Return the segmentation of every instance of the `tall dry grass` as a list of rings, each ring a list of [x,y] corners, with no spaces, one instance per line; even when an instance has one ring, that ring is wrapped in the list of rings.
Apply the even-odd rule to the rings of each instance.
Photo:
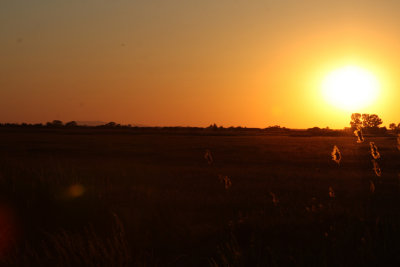
[[[130,266],[134,263],[132,258],[131,251],[128,245],[124,228],[119,218],[114,214],[115,220],[114,225],[109,237],[105,238],[100,235],[91,227],[85,228],[84,233],[75,233],[66,231],[61,229],[56,232],[42,232],[42,242],[39,244],[31,244],[28,242],[22,245],[16,246],[0,259],[0,263],[4,266]]]
[[[26,246],[20,243],[5,263],[23,266],[29,260],[40,265],[46,265],[46,259],[54,259],[53,263],[67,259],[67,264],[97,266],[96,255],[111,264],[142,266],[299,266],[344,265],[363,266],[380,264],[385,265],[385,259],[396,261],[396,246],[400,233],[400,220],[395,205],[388,205],[398,201],[398,165],[392,138],[373,138],[382,156],[379,162],[384,171],[384,179],[375,180],[375,175],[371,170],[371,157],[367,143],[357,144],[352,138],[338,137],[310,138],[264,137],[146,136],[127,135],[78,137],[77,136],[52,136],[26,143],[19,148],[7,145],[16,138],[0,138],[0,150],[1,195],[25,214],[24,219],[42,227]],[[118,234],[116,223],[96,225],[106,219],[101,211],[108,209],[115,211],[124,223],[124,242],[112,240]],[[334,143],[345,156],[337,167],[333,165],[329,153]],[[210,167],[203,158],[204,142],[216,157]],[[225,182],[219,183],[218,174],[233,180],[235,184],[225,191]],[[82,138],[86,142],[76,146],[71,140],[77,141]],[[92,228],[82,221],[94,221]],[[375,182],[373,195],[370,181]],[[330,197],[330,186],[335,197]],[[97,206],[102,208],[90,214]],[[21,143],[22,136],[14,143]]]

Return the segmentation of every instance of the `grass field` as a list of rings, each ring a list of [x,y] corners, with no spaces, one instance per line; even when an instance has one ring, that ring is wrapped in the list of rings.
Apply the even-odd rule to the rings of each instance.
[[[4,265],[29,266],[74,266],[325,266],[386,265],[400,262],[400,154],[395,137],[368,137],[363,144],[357,144],[355,137],[226,136],[156,134],[146,135],[97,132],[93,130],[77,131],[14,130],[0,132],[0,259]],[[383,176],[379,177],[372,170],[369,141],[375,142],[381,155],[379,161]],[[340,166],[333,161],[330,154],[336,144],[342,155]],[[228,177],[232,184],[227,190],[218,178],[221,174]],[[213,162],[209,165],[204,157],[207,148],[211,151]]]

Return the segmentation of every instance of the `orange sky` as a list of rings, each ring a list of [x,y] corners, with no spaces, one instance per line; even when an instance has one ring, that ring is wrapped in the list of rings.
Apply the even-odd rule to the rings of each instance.
[[[0,2],[0,122],[44,122],[56,119],[64,121],[115,121],[121,123],[167,126],[207,126],[212,123],[225,126],[267,127],[274,124],[296,128],[321,127],[342,128],[348,125],[350,114],[328,105],[321,96],[321,81],[330,71],[348,64],[357,65],[374,73],[381,83],[381,96],[373,106],[357,112],[377,113],[387,125],[392,122],[399,123],[400,106],[395,102],[400,99],[399,86],[400,58],[399,1],[322,1],[318,0],[300,1],[293,0],[233,1],[190,1],[66,0],[54,1],[8,0]]]

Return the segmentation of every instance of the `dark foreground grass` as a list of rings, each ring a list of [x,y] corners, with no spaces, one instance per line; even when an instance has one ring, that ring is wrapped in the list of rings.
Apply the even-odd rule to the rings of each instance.
[[[399,153],[395,137],[369,137],[364,144],[357,144],[353,137],[223,136],[198,136],[106,134],[89,130],[85,132],[0,132],[0,260],[3,265],[26,266],[286,266],[326,266],[383,265],[400,264]],[[372,169],[369,141],[374,141],[382,157],[379,162],[383,177],[377,177]],[[335,144],[341,150],[342,158],[340,165],[332,161],[330,154]],[[218,179],[218,175],[229,176],[233,185],[227,190]],[[213,162],[210,166],[203,156],[207,148],[212,152]],[[335,197],[329,197],[329,186],[333,189]],[[375,186],[375,192],[370,192],[371,181]]]

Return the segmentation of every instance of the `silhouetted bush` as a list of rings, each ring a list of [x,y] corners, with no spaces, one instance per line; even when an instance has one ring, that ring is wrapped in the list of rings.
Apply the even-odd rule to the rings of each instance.
[[[76,121],[71,121],[69,122],[68,122],[64,125],[67,127],[77,127],[78,126]]]
[[[59,128],[63,126],[63,122],[59,120],[54,120],[51,122],[47,122],[46,125],[48,127],[52,127]]]

